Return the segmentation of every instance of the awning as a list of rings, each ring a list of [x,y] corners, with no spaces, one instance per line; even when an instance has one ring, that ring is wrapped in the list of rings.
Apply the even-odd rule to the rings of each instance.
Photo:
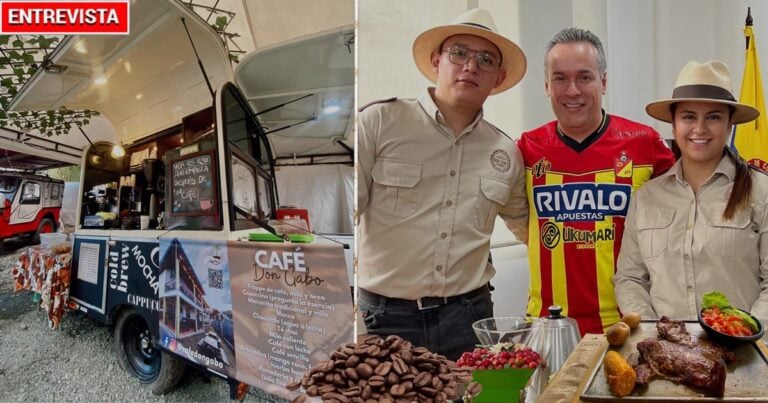
[[[71,109],[91,109],[99,111],[112,123],[120,140],[126,143],[180,123],[182,117],[211,106],[212,98],[197,62],[192,46],[182,23],[184,19],[213,89],[218,88],[223,82],[232,80],[232,68],[223,44],[213,29],[184,4],[175,0],[136,0],[131,3],[130,35],[117,35],[67,36],[51,56],[51,64],[35,73],[11,103],[11,110],[50,110],[64,106]]]
[[[0,168],[6,168],[24,170],[41,170],[63,166],[80,164],[81,160],[82,148],[75,147],[52,139],[6,128],[0,128]]]
[[[309,162],[305,157],[314,157],[313,163],[336,161],[352,161],[354,142],[354,31],[352,25],[256,51],[242,60],[235,72],[236,82],[251,105],[268,134],[277,161],[288,158],[292,161]]]

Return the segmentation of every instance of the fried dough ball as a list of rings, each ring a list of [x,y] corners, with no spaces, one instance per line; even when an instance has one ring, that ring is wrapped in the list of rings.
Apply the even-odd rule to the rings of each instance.
[[[615,351],[608,351],[605,356],[603,363],[608,384],[612,393],[618,397],[622,397],[631,393],[635,385],[636,377],[636,372],[629,364],[622,355]]]

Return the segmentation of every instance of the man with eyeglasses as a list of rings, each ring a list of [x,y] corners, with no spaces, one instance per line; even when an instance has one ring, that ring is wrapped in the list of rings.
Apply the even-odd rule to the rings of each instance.
[[[500,215],[519,237],[525,238],[527,210],[522,160],[514,141],[483,119],[482,106],[488,96],[509,89],[522,79],[526,68],[526,58],[518,46],[497,33],[491,15],[481,8],[462,13],[452,24],[435,27],[422,33],[413,43],[413,56],[418,68],[437,87],[431,87],[418,99],[389,99],[364,107],[358,118],[358,305],[368,332],[383,335],[398,335],[415,344],[456,360],[463,351],[471,351],[478,342],[471,326],[474,321],[494,315],[489,282],[495,271],[489,261],[490,237],[496,216]]]
[[[553,305],[561,305],[563,314],[576,319],[581,333],[601,333],[620,318],[612,281],[623,233],[625,216],[633,193],[639,186],[669,169],[674,163],[673,155],[653,128],[605,112],[601,106],[607,83],[606,58],[600,39],[588,30],[567,28],[555,34],[546,47],[545,86],[556,120],[522,135],[518,144],[525,160],[528,194],[531,212],[528,234],[528,251],[530,278],[527,314],[536,317],[548,315],[548,308]]]

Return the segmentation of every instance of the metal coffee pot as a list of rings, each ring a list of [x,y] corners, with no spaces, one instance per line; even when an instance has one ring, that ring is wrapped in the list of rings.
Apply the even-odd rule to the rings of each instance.
[[[541,355],[543,360],[546,362],[551,374],[556,373],[562,366],[565,361],[578,344],[581,338],[576,320],[561,315],[562,311],[562,307],[554,305],[548,308],[549,315],[535,320],[532,326],[529,337],[526,344]]]

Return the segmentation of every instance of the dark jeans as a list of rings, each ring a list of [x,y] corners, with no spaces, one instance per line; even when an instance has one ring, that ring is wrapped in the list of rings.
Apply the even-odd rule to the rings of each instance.
[[[479,342],[471,326],[475,321],[493,316],[493,304],[490,291],[486,287],[486,291],[472,298],[460,297],[459,301],[437,307],[420,310],[416,307],[409,307],[387,304],[387,297],[372,297],[361,292],[358,297],[358,304],[366,326],[368,333],[384,336],[397,335],[411,342],[416,346],[423,346],[452,360],[457,360],[464,351],[472,351]]]

